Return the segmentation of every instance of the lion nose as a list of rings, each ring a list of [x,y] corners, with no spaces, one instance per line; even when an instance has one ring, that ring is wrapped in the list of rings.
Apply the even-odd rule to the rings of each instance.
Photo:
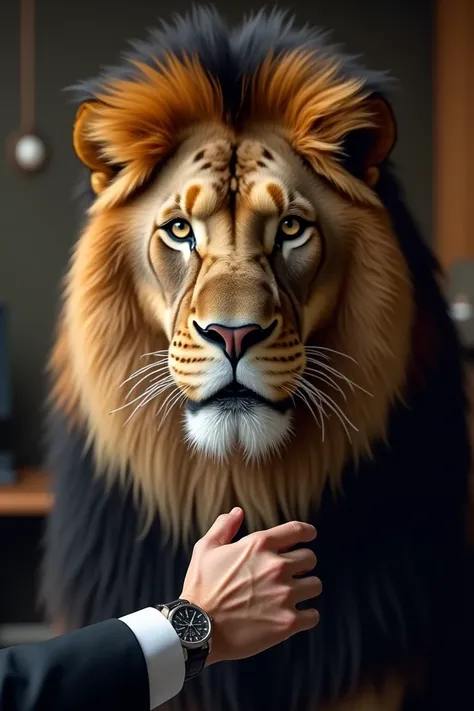
[[[207,328],[203,329],[196,324],[199,333],[207,340],[216,344],[222,348],[231,361],[238,361],[250,347],[259,343],[267,338],[274,329],[276,321],[269,328],[263,328],[256,324],[251,324],[240,327],[230,327],[219,324],[210,324]]]

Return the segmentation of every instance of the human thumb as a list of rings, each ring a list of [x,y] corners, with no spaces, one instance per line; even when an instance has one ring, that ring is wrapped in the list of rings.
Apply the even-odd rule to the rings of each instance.
[[[220,515],[203,538],[204,542],[213,546],[220,546],[229,544],[237,533],[243,521],[243,510],[237,506],[230,513]]]

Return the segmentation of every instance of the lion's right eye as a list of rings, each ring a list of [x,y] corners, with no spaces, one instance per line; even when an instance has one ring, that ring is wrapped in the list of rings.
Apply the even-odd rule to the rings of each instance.
[[[170,224],[170,230],[172,234],[175,238],[181,239],[185,239],[189,238],[190,234],[192,233],[192,229],[189,223],[185,221],[181,220],[177,220]]]
[[[188,242],[191,249],[194,249],[196,243],[194,233],[192,227],[188,221],[179,218],[171,221],[161,226],[161,229],[167,232],[168,236],[173,240],[177,242]]]

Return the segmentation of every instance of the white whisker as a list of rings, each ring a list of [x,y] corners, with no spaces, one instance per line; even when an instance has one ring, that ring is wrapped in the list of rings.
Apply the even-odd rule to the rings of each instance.
[[[324,370],[329,372],[336,377],[346,382],[352,390],[355,388],[363,392],[372,398],[374,396],[364,388],[353,381],[345,375],[340,371],[330,366],[326,363],[324,363],[314,358],[307,358],[307,362],[318,366]]]
[[[347,397],[342,388],[329,376],[321,372],[317,369],[313,368],[306,368],[305,372],[308,372],[313,377],[327,383],[336,390],[340,392],[345,401],[347,401]]]
[[[136,383],[132,387],[129,391],[125,397],[125,400],[127,400],[132,392],[144,381],[151,377],[150,383],[154,382],[158,379],[163,378],[163,374],[159,375],[159,374],[164,372],[169,371],[167,364],[166,366],[162,366],[157,370],[146,374]],[[151,376],[157,376],[152,378]]]
[[[181,393],[182,392],[175,384],[175,389],[170,393],[168,394],[161,404],[158,410],[155,414],[156,417],[158,417],[160,413],[170,399],[171,398],[175,397]]]
[[[334,412],[340,421],[348,437],[349,441],[352,441],[348,430],[345,423],[346,423],[357,432],[359,430],[350,420],[339,406],[334,400],[320,390],[314,385],[305,379],[304,382],[305,386],[310,388],[313,393],[325,403],[328,408]]]
[[[132,418],[138,410],[153,400],[159,395],[174,385],[174,382],[172,382],[167,385],[161,388],[156,392],[151,394],[145,401],[143,401],[136,406],[131,414],[124,423],[125,426]]]
[[[318,397],[322,399],[326,404],[331,405],[338,411],[348,424],[352,427],[357,431],[357,429],[346,416],[342,409],[330,396],[323,392],[312,383],[306,379],[304,379],[305,383],[315,392],[316,392]]]
[[[318,391],[316,388],[311,389],[308,383],[303,378],[299,382],[299,388],[303,390],[307,396],[316,406],[322,417],[327,417],[327,413],[325,411],[323,407],[323,403]]]
[[[120,411],[132,405],[137,402],[141,402],[137,407],[137,409],[147,403],[149,397],[151,394],[155,397],[160,394],[161,391],[167,389],[172,380],[171,377],[163,382],[155,385],[156,386],[151,386],[138,396],[132,400],[119,407],[115,409],[110,411],[109,415],[119,411]]]
[[[171,375],[170,375],[164,378],[158,383],[152,386],[150,386],[142,393],[132,400],[119,407],[115,409],[110,411],[109,415],[110,414],[117,412],[130,406],[136,402],[143,399],[148,396],[149,393],[156,388],[158,390],[161,386],[168,382],[172,381]]]
[[[325,400],[326,405],[330,408],[329,409],[333,411],[341,423],[343,427],[349,441],[351,441],[351,437],[346,425],[344,421],[341,417],[339,413],[332,407],[330,403],[327,403]],[[324,413],[326,417],[330,417],[329,416],[324,409]],[[310,391],[306,390],[308,396]],[[304,390],[306,386],[302,386]],[[322,409],[323,405],[321,405]]]
[[[169,394],[156,414],[157,418],[166,402],[168,402],[168,405],[161,419],[160,423],[158,427],[158,431],[160,430],[163,424],[171,410],[177,405],[187,398],[187,393],[190,389],[190,385],[184,390],[177,389],[177,392],[172,392],[170,396]]]
[[[144,395],[144,399],[140,407],[144,406],[154,399],[160,394],[166,390],[171,386],[175,384],[174,379],[170,376],[152,386],[151,386],[145,391]]]
[[[358,365],[358,362],[352,357],[347,354],[337,350],[326,347],[320,346],[305,346],[305,349],[309,351],[323,351],[333,353],[349,359]]]
[[[124,385],[131,380],[152,369],[158,366],[161,366],[168,362],[167,359],[161,359],[160,361],[156,361],[144,367],[139,369],[133,373],[125,380],[121,383],[120,388]]]
[[[169,349],[167,348],[168,349],[164,349],[157,351],[143,354],[139,357],[142,358],[149,356],[155,356],[169,353]]]
[[[312,355],[317,355],[322,358],[328,361],[332,360],[331,359],[331,356],[327,354],[318,351],[314,351],[309,347],[305,347],[307,354]]]
[[[169,402],[162,419],[165,420],[173,408],[177,405],[182,401],[186,399],[188,390],[191,388],[187,387],[185,391],[179,390],[173,399]]]
[[[324,423],[323,414],[320,404],[314,401],[314,398],[309,395],[311,401],[316,406],[319,416],[319,421],[316,414],[311,406],[308,401],[306,397],[301,391],[297,390],[294,394],[296,397],[300,398],[310,411],[317,425],[321,428],[322,432],[322,440],[324,443],[325,437],[325,427]]]

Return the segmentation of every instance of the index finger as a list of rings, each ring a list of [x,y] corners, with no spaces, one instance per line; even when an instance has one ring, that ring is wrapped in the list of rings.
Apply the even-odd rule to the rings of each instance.
[[[317,534],[315,527],[308,523],[297,521],[292,521],[274,527],[265,531],[264,535],[267,542],[271,548],[279,552],[290,548],[300,543],[304,543],[309,542],[315,539]]]

